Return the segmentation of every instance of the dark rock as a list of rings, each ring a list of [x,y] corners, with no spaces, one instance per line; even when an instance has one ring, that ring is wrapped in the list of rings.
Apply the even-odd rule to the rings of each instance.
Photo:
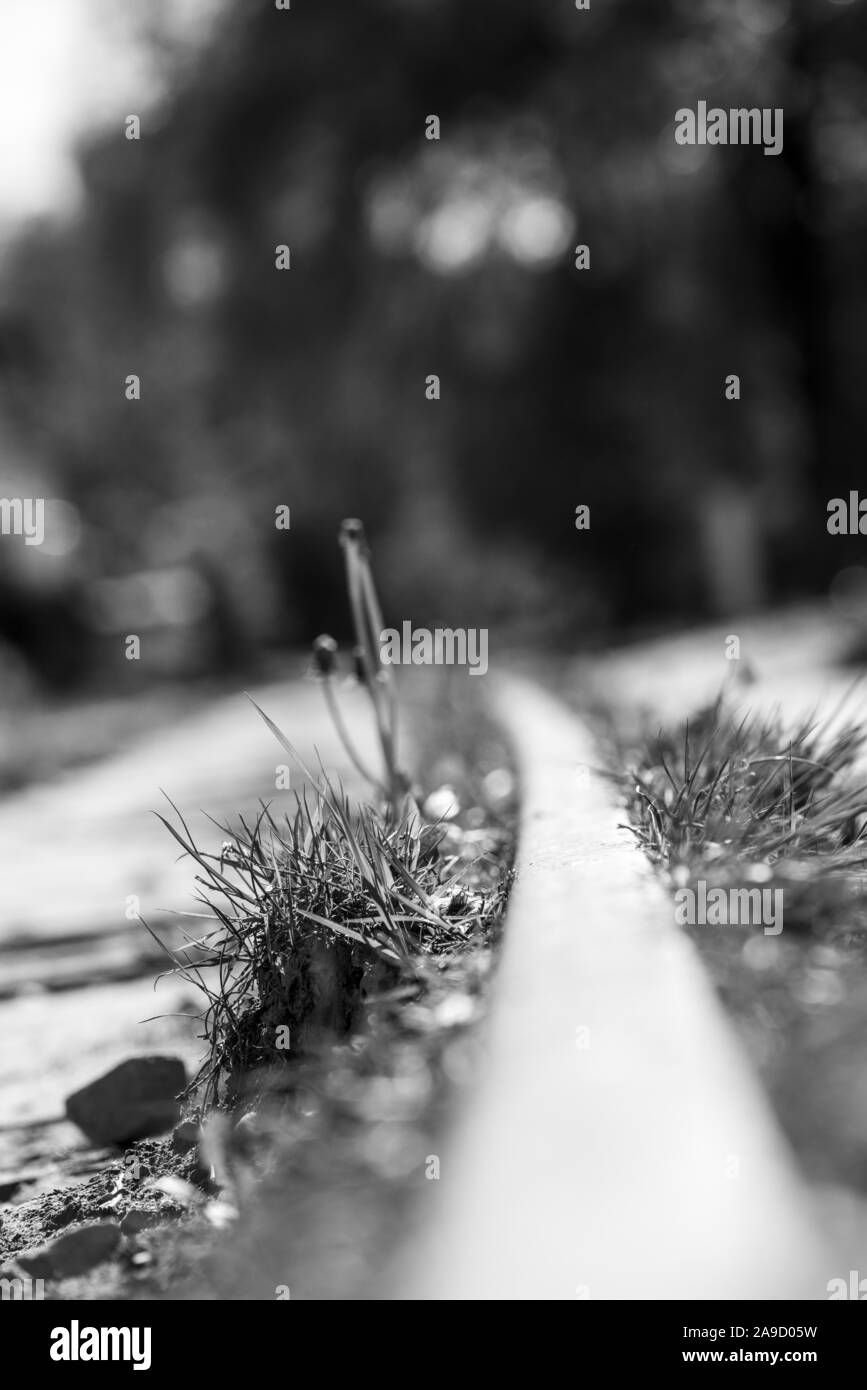
[[[60,1278],[79,1275],[112,1256],[116,1249],[121,1235],[119,1226],[111,1222],[101,1222],[71,1231],[41,1246],[14,1256],[15,1262],[31,1276]]]
[[[199,1125],[192,1121],[186,1120],[177,1125],[173,1131],[172,1138],[172,1146],[175,1152],[182,1153],[189,1151],[198,1143],[200,1136]]]
[[[38,1169],[31,1172],[25,1172],[14,1175],[0,1175],[0,1202],[10,1201],[20,1189],[42,1174]]]
[[[163,1222],[167,1218],[157,1210],[151,1210],[135,1207],[129,1210],[121,1222],[120,1228],[123,1235],[127,1237],[136,1235],[140,1232]]]
[[[179,1059],[160,1056],[130,1058],[67,1098],[66,1114],[94,1144],[123,1144],[168,1130],[178,1122],[179,1108],[176,1097],[186,1085],[185,1068]]]

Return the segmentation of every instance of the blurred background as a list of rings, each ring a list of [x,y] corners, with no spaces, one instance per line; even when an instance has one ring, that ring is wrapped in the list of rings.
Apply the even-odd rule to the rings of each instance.
[[[583,13],[567,0],[294,0],[289,12],[265,0],[4,0],[0,21],[0,476],[1,495],[47,498],[45,544],[0,543],[0,638],[6,702],[44,691],[111,690],[254,670],[273,653],[347,626],[336,532],[343,515],[361,515],[369,527],[387,620],[486,626],[521,644],[578,649],[619,635],[860,586],[860,538],[828,537],[826,503],[864,481],[867,277],[867,25],[861,0],[600,0]],[[784,108],[785,149],[680,147],[673,140],[675,110],[698,103]],[[147,661],[125,661],[123,637],[147,636]],[[741,401],[724,399],[727,374],[741,376]],[[275,270],[277,245],[290,246],[291,270]],[[126,400],[127,375],[141,376],[141,400]],[[575,530],[577,505],[591,507],[590,530]],[[591,269],[575,269],[577,244],[590,246]],[[291,531],[274,527],[277,506],[291,508]],[[440,376],[440,400],[425,399],[428,375]],[[441,139],[425,139],[427,116],[439,117]],[[127,116],[139,116],[141,139],[126,139]]]

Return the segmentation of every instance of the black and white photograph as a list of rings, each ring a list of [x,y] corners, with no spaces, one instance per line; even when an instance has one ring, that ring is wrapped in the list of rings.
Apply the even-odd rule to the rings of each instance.
[[[611,1372],[706,1363],[836,1365],[859,1322],[829,1305],[867,1298],[867,0],[0,0],[0,1300],[7,1343],[48,1376],[92,1373],[91,1361],[161,1376],[178,1364],[227,1375],[219,1304],[233,1303],[240,1360],[275,1355],[302,1315],[274,1305],[299,1302],[572,1301],[575,1332]]]

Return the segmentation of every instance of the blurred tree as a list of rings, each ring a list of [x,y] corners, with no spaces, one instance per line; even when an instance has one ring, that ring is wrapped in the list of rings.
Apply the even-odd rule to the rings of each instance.
[[[74,226],[30,228],[6,262],[3,329],[17,368],[7,410],[87,520],[95,570],[110,572],[172,560],[207,566],[222,623],[211,650],[226,653],[225,633],[242,630],[251,648],[346,625],[334,533],[343,514],[363,515],[384,556],[386,607],[401,616],[519,625],[522,638],[591,637],[608,625],[698,614],[736,592],[758,598],[767,577],[777,596],[825,583],[841,556],[824,544],[825,496],[841,492],[865,408],[859,373],[867,273],[855,256],[867,211],[866,39],[860,6],[807,0],[618,0],[582,13],[560,0],[345,0],[283,12],[262,0],[227,6],[200,47],[179,46],[158,7],[147,20],[168,93],[133,143],[118,129],[91,139],[81,152],[86,208]],[[785,108],[784,155],[768,159],[760,148],[678,148],[673,139],[675,110],[697,103]],[[142,401],[126,402],[121,382],[133,370],[142,377]],[[274,506],[292,505],[292,531],[274,530]],[[728,373],[741,374],[742,401],[723,398]],[[576,504],[591,506],[591,530],[575,533]],[[291,270],[275,270],[275,247],[290,245]],[[575,269],[576,244],[591,247],[591,269]],[[425,118],[439,116],[441,140],[425,140]],[[425,399],[425,378],[438,373],[441,399]]]

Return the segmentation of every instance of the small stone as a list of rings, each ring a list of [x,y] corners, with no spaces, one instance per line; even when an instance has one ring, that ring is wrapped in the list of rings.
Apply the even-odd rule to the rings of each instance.
[[[438,1027],[449,1028],[468,1023],[473,1020],[477,1012],[476,1004],[471,997],[465,994],[453,994],[446,997],[433,1011],[433,1018]]]
[[[161,1222],[164,1218],[159,1212],[142,1208],[132,1207],[121,1221],[120,1230],[125,1237],[130,1237]]]
[[[67,1232],[56,1239],[31,1250],[15,1256],[15,1262],[31,1276],[61,1278],[82,1274],[112,1256],[116,1249],[121,1236],[120,1226],[112,1222],[102,1222]]]
[[[186,1084],[185,1068],[178,1058],[160,1056],[146,1056],[128,1059],[67,1098],[66,1114],[94,1144],[123,1144],[171,1129],[178,1121],[179,1106],[176,1097]]]
[[[488,799],[495,806],[500,806],[513,795],[515,788],[514,778],[509,770],[504,768],[496,768],[488,773],[483,780],[483,788]]]
[[[0,1202],[10,1201],[20,1189],[42,1175],[38,1169],[13,1175],[0,1174]]]
[[[151,1187],[176,1205],[184,1208],[197,1205],[202,1199],[201,1194],[192,1184],[174,1175],[165,1175],[152,1182]]]
[[[219,1200],[214,1200],[207,1203],[204,1213],[207,1220],[218,1230],[225,1230],[237,1219],[238,1211],[232,1204]]]
[[[450,785],[443,785],[428,795],[424,802],[423,808],[426,815],[433,821],[451,820],[460,813],[460,798],[455,788]]]
[[[175,1152],[182,1153],[189,1151],[198,1143],[200,1136],[199,1125],[192,1121],[186,1120],[176,1126],[172,1134],[172,1147]]]

